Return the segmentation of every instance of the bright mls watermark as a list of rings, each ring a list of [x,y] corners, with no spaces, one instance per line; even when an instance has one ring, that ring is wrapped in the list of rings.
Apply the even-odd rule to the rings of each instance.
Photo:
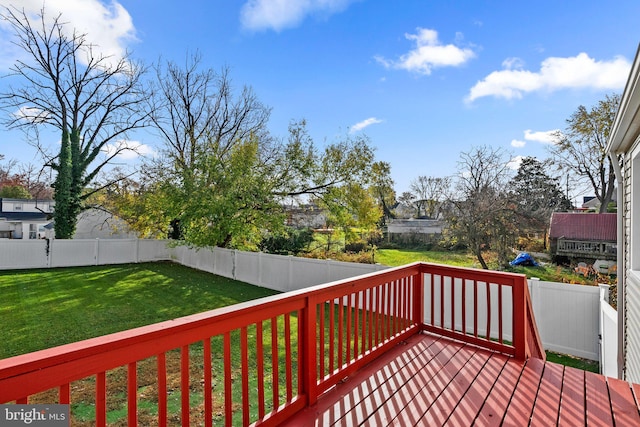
[[[59,404],[5,404],[0,406],[0,427],[21,426],[58,427],[70,427],[70,418],[69,405]]]

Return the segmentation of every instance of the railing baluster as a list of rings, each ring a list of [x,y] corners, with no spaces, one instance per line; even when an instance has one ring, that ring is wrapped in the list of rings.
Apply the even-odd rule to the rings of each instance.
[[[361,348],[360,355],[364,354],[366,350],[366,341],[367,334],[366,327],[367,323],[366,296],[366,291],[360,291],[358,295],[360,300],[361,301],[359,305],[360,309],[360,315],[362,319],[361,322]]]
[[[478,339],[478,324],[479,320],[478,309],[478,296],[479,288],[477,280],[473,280],[473,285],[474,291],[473,289],[474,301],[474,337]]]
[[[264,377],[264,357],[263,334],[263,322],[259,320],[256,324],[256,364],[257,376],[258,400],[257,404],[258,408],[258,416],[260,419],[264,417],[265,413]]]
[[[439,275],[440,283],[440,324],[441,328],[445,329],[445,321],[444,323],[445,315],[445,286],[444,284],[445,280],[445,276],[441,275]]]
[[[487,312],[486,333],[486,339],[490,341],[491,329],[491,290],[489,281],[487,280],[485,283],[486,290],[487,308]]]
[[[379,345],[380,341],[379,336],[380,338],[380,322],[382,306],[381,304],[381,300],[379,296],[381,292],[380,286],[373,287],[374,295],[374,300],[376,308],[374,318],[375,318],[374,335],[374,340],[375,346]]]
[[[98,427],[102,427],[106,426],[106,376],[105,372],[101,372],[96,375],[96,424]]]
[[[499,284],[498,285],[498,329],[499,327],[498,335],[499,343],[503,345],[503,326],[502,311],[503,307],[502,300],[502,289],[503,285]]]
[[[212,369],[211,346],[211,339],[208,337],[203,340],[203,350],[204,390],[203,389],[204,397],[205,427],[211,427],[212,425],[213,404],[212,399]]]
[[[342,296],[338,298],[339,304],[339,314],[338,345],[338,361],[337,365],[338,369],[343,365],[343,357],[344,335],[344,309],[343,305],[344,301],[344,297]]]
[[[360,293],[359,292],[355,293],[352,293],[352,301],[355,300],[353,304],[354,314],[354,320],[353,335],[354,339],[353,356],[353,360],[357,359],[359,351],[359,322],[360,318],[359,305],[359,301]]]
[[[466,278],[462,278],[461,289],[461,311],[462,331],[463,335],[467,336],[466,313],[466,283],[467,279]]]
[[[320,379],[324,378],[325,374],[325,318],[325,303],[321,303],[319,306],[319,328],[318,332],[319,344],[319,377]]]
[[[225,426],[232,426],[233,414],[232,410],[233,406],[232,395],[231,360],[231,341],[230,332],[228,331],[224,333],[223,347],[224,373],[224,385],[225,407]]]
[[[293,397],[292,376],[292,361],[291,338],[290,313],[285,313],[284,317],[285,329],[284,333],[285,341],[285,355],[286,377],[286,394],[287,402],[291,402]],[[324,331],[323,334],[324,337]]]
[[[128,418],[128,426],[137,426],[137,362],[133,362],[128,364],[127,377],[127,392],[128,408],[127,412]]]
[[[243,425],[246,426],[250,424],[249,415],[249,386],[248,382],[249,378],[248,359],[248,338],[247,327],[245,326],[240,329],[240,346],[241,368],[241,372],[242,416]]]
[[[456,330],[455,323],[455,278],[454,276],[450,276],[451,290],[451,330],[454,331]]]
[[[430,280],[430,296],[431,294],[430,303],[431,320],[430,324],[435,327],[435,275],[433,274],[429,274]]]
[[[392,287],[388,281],[385,285],[385,291],[386,297],[384,302],[385,306],[385,334],[384,338],[385,341],[391,337],[391,311],[390,313],[391,308],[390,301],[392,297],[391,292]]]
[[[159,427],[166,427],[167,423],[167,394],[166,371],[166,353],[161,353],[157,355],[157,374],[158,396],[158,423]]]
[[[275,411],[279,406],[279,372],[278,349],[277,321],[276,316],[271,319],[271,327],[272,349],[272,388],[273,410]]]
[[[298,385],[298,395],[303,395],[303,390],[304,380],[303,361],[305,354],[303,348],[303,313],[300,309],[297,312],[297,336],[298,350],[297,357],[298,377],[297,381]]]
[[[181,347],[181,421],[183,425],[189,425],[190,413],[190,383],[189,360],[189,348],[188,345]]]
[[[62,404],[69,404],[70,402],[70,385],[71,384],[67,383],[62,385],[59,388],[59,403]]]
[[[411,308],[411,297],[412,281],[410,277],[405,278],[404,294],[405,292],[404,305],[404,325],[403,330],[410,326],[410,323],[412,316],[410,308]]]
[[[351,328],[352,302],[352,298],[353,294],[349,294],[347,297],[346,333],[346,352],[345,363],[349,363],[351,360],[351,332],[352,334]]]
[[[373,340],[373,332],[374,328],[373,323],[374,303],[373,296],[375,288],[373,288],[368,290],[367,306],[368,318],[368,345],[367,349],[370,350],[374,347]]]
[[[329,307],[329,373],[333,374],[335,367],[335,312],[336,305],[335,303],[335,299],[331,299]]]

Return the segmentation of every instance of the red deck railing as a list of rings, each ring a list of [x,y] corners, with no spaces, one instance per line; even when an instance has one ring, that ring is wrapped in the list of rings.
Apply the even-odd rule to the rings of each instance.
[[[106,425],[109,404],[115,391],[109,388],[113,370],[126,371],[126,395],[124,407],[129,425],[138,425],[139,406],[146,405],[150,387],[157,391],[157,398],[152,404],[160,427],[172,420],[188,426],[195,405],[203,414],[204,425],[259,424],[274,425],[316,401],[321,394],[388,349],[409,336],[424,330],[464,341],[520,358],[544,356],[534,319],[525,277],[521,275],[416,263],[407,266],[265,298],[174,320],[6,359],[0,361],[0,403],[42,401],[41,393],[56,388],[56,400],[45,403],[68,403],[80,405],[73,393],[79,380],[88,383],[95,397],[82,407],[93,407],[95,425]],[[154,385],[138,377],[141,366],[154,365]],[[173,397],[178,392],[180,410],[171,411]]]

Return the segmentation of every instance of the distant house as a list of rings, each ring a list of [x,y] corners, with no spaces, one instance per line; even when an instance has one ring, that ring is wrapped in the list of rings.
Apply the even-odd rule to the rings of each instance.
[[[54,234],[52,221],[55,204],[53,200],[12,199],[6,198],[0,198],[0,239],[28,239],[53,238]],[[102,238],[106,239],[127,238],[137,238],[136,234],[129,229],[124,221],[106,212],[96,209],[89,209],[79,214],[74,239],[87,239]]]
[[[285,211],[287,215],[286,224],[291,227],[299,229],[306,228],[320,229],[326,227],[327,221],[327,211],[314,204],[305,204],[291,207],[285,207]]]
[[[394,219],[389,221],[386,234],[387,240],[391,242],[407,244],[436,242],[439,239],[445,226],[445,222],[440,220],[426,219]]]
[[[610,260],[615,260],[617,255],[617,227],[616,214],[610,213],[603,214],[587,213],[566,213],[556,212],[552,214],[549,235],[549,246],[551,254],[556,258],[565,258],[571,260],[595,260],[599,259]]]
[[[54,204],[52,200],[13,199],[7,198],[0,198],[0,238],[9,239],[36,239],[44,237],[46,231],[45,227],[51,220]]]
[[[120,239],[137,238],[138,236],[135,232],[131,230],[124,220],[108,212],[97,209],[88,209],[79,214],[73,239]]]

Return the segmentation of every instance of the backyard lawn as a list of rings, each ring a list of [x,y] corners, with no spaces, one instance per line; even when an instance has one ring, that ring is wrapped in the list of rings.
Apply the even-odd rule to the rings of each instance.
[[[480,264],[472,254],[465,252],[443,251],[436,251],[397,249],[377,249],[375,256],[375,261],[381,264],[391,266],[398,266],[418,261],[428,262],[462,267],[481,268]],[[510,267],[508,271],[527,275],[529,278],[536,277],[544,281],[594,285],[594,280],[590,280],[568,268],[549,263],[541,262],[539,267],[525,266]],[[485,256],[490,268],[494,268],[498,265],[494,260],[491,253],[487,253]]]
[[[2,324],[0,331],[0,359],[55,346],[172,319],[274,294],[279,292],[217,276],[172,263],[145,263],[113,266],[84,267],[21,271],[0,271],[0,317]]]

